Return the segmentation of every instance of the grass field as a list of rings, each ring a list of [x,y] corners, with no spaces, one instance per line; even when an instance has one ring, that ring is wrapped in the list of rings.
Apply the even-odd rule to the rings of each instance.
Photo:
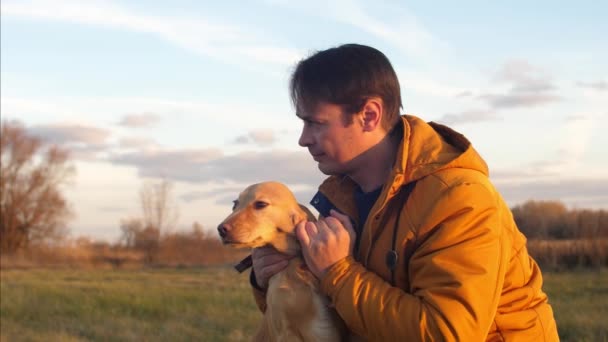
[[[131,271],[127,270],[2,270],[0,300],[1,341],[227,341],[248,340],[255,328],[260,317],[249,291],[247,276],[238,274],[230,268],[213,267],[202,269],[155,269]],[[562,341],[608,341],[608,326],[605,322],[608,315],[608,270],[545,274],[546,288],[553,305]]]

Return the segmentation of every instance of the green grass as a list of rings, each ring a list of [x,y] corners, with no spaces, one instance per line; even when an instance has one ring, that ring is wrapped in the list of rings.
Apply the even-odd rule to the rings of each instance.
[[[549,297],[549,301],[553,308],[558,327],[559,334],[562,341],[593,342],[608,342],[608,270],[604,269],[600,271],[583,270],[557,273],[544,273],[544,289]]]
[[[237,273],[229,268],[214,267],[202,269],[160,269],[129,271],[125,270],[2,270],[0,300],[0,341],[6,341],[216,341],[236,341],[249,340],[261,317],[252,299],[246,275]],[[562,341],[608,341],[608,325],[604,323],[608,314],[608,271],[599,272],[587,271],[545,274],[545,286],[555,313]]]
[[[210,268],[203,270],[181,270],[163,269],[139,271],[84,270],[54,270],[2,271],[0,313],[2,341],[183,341],[189,340],[212,341],[237,341],[248,340],[260,316],[251,297],[246,275],[239,275],[229,268]]]

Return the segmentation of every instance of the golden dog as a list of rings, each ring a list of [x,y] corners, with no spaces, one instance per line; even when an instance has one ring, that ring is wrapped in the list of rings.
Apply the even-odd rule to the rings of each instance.
[[[292,192],[283,184],[276,182],[266,182],[252,185],[245,189],[234,203],[233,211],[218,227],[218,232],[224,243],[241,248],[245,247],[254,248],[270,245],[282,253],[294,256],[285,269],[272,277],[269,281],[266,297],[267,306],[262,323],[253,341],[341,341],[345,332],[344,323],[340,320],[336,312],[328,307],[327,301],[319,292],[317,279],[308,269],[302,259],[300,246],[295,235],[295,225],[304,220],[315,221],[314,217],[305,206],[298,204]]]

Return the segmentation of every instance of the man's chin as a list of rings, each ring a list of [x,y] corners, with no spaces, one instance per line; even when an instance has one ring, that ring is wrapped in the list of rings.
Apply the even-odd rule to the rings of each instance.
[[[318,163],[318,169],[324,174],[330,176],[338,175],[343,174],[336,169],[326,164]]]

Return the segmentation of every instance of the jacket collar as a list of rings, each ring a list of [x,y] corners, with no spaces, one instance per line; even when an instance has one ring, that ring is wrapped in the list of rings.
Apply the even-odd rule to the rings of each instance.
[[[448,127],[434,122],[427,123],[417,117],[409,115],[402,115],[398,128],[402,137],[391,173],[384,186],[380,196],[370,215],[382,208],[399,190],[404,185],[445,169],[454,168],[464,168],[473,169],[488,175],[487,165],[464,136]],[[319,191],[335,208],[352,218],[359,224],[354,195],[357,184],[346,175],[329,176],[319,187]],[[315,200],[320,198],[318,193],[310,203],[316,208]]]

